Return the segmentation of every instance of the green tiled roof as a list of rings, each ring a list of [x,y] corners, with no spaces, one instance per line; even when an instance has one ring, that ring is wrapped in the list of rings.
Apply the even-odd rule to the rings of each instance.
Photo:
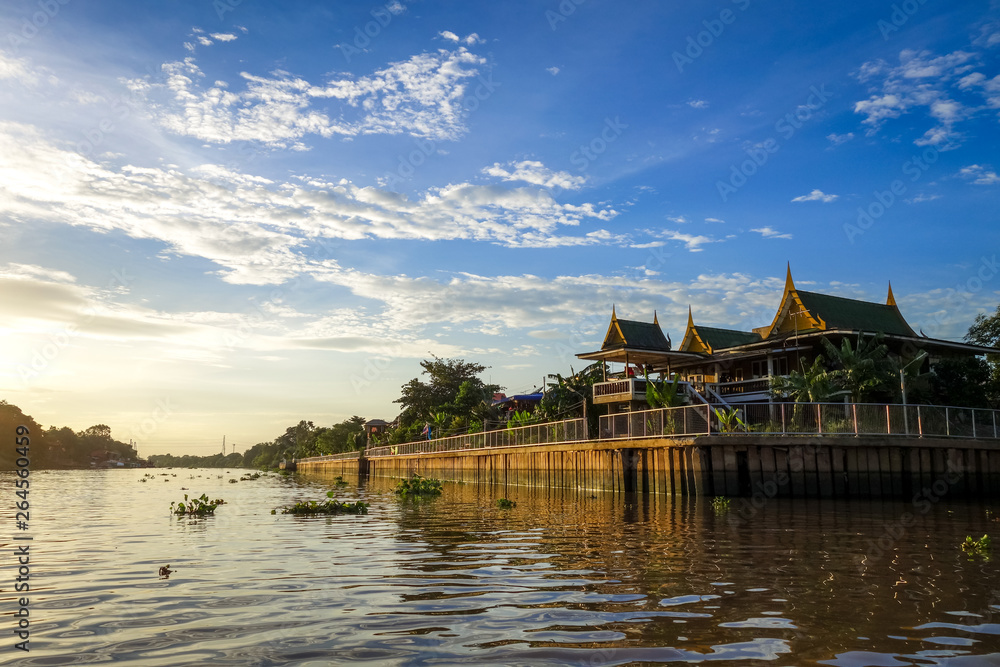
[[[803,304],[812,316],[822,318],[826,323],[828,329],[841,329],[883,333],[893,335],[916,336],[915,332],[911,329],[895,306],[866,302],[847,298],[797,290],[797,293]]]
[[[762,340],[760,335],[754,332],[747,332],[729,329],[700,326],[695,326],[696,329],[702,340],[714,350],[715,350],[758,342]]]
[[[617,323],[624,337],[624,342],[615,341],[609,345],[607,340],[602,348],[606,350],[617,346],[650,350],[659,350],[668,351],[671,347],[658,324],[619,319]]]

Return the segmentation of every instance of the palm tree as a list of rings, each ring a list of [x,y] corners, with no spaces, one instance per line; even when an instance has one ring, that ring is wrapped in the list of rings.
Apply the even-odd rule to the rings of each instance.
[[[879,334],[866,338],[863,334],[859,334],[856,348],[852,347],[850,339],[844,338],[839,349],[825,338],[821,339],[836,374],[835,379],[849,392],[854,402],[862,402],[871,392],[890,386],[893,377],[887,359],[888,348],[882,341],[883,335]]]
[[[650,408],[667,408],[680,406],[684,400],[678,395],[679,380],[680,378],[677,374],[669,385],[665,379],[657,383],[649,378],[647,373],[644,370],[644,375],[646,382],[646,401]]]
[[[838,388],[839,371],[827,371],[824,365],[824,359],[822,355],[817,355],[812,364],[807,367],[804,360],[800,360],[801,371],[793,370],[786,376],[771,376],[771,393],[781,396],[786,396],[797,402],[824,402],[837,395],[843,391]]]

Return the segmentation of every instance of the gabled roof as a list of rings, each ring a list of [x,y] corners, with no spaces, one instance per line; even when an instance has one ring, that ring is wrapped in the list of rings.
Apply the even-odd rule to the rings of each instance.
[[[641,350],[669,351],[672,343],[664,336],[654,312],[654,323],[618,319],[614,307],[608,331],[601,348],[602,351],[627,348]]]
[[[825,329],[851,330],[909,336],[917,335],[903,318],[898,308],[893,304],[880,304],[799,290],[798,295],[807,309],[818,316],[825,325]]]
[[[761,337],[758,333],[729,329],[699,326],[697,328],[703,339],[715,350],[743,345],[761,341]]]
[[[684,338],[679,349],[680,351],[710,354],[721,349],[757,342],[761,340],[760,334],[753,332],[747,332],[738,330],[712,327],[696,326],[693,322],[692,312],[689,306],[689,314],[687,327]]]
[[[897,306],[890,285],[886,304],[880,304],[824,294],[799,290],[795,286],[788,266],[784,291],[780,305],[770,326],[754,329],[764,340],[776,334],[799,333],[811,331],[844,330],[850,331],[881,332],[888,335],[918,336],[904,319]]]

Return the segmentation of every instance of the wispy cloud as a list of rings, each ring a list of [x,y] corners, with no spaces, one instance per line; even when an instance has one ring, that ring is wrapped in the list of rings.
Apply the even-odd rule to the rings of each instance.
[[[126,81],[135,96],[146,99],[150,115],[169,132],[219,144],[241,141],[259,142],[276,147],[288,147],[307,135],[352,137],[367,134],[401,134],[453,141],[465,132],[465,100],[468,83],[479,75],[486,59],[460,48],[416,55],[405,61],[395,62],[369,76],[332,78],[318,85],[279,69],[264,76],[241,71],[246,88],[235,92],[223,81],[204,88],[205,76],[193,57],[161,66],[167,81],[157,83],[148,77]],[[314,106],[332,100],[341,103],[336,118]],[[484,96],[498,85],[489,79],[481,80]]]
[[[974,164],[963,168],[959,172],[960,176],[969,180],[974,184],[979,185],[994,185],[1000,183],[1000,176],[993,170],[987,166]]]
[[[555,187],[570,190],[576,190],[586,183],[586,178],[581,176],[575,176],[565,171],[553,171],[547,168],[540,161],[525,160],[520,162],[511,162],[504,165],[497,163],[490,167],[483,169],[483,173],[507,181],[521,181],[548,188]]]
[[[829,203],[835,201],[838,197],[838,195],[831,194],[827,194],[818,189],[814,189],[809,194],[796,197],[791,200],[793,202],[800,202],[819,201],[823,203]]]
[[[840,145],[846,143],[854,138],[854,132],[849,132],[844,134],[840,134],[832,133],[825,137],[834,145]]]
[[[752,229],[749,231],[759,233],[765,238],[790,239],[794,237],[789,233],[782,233],[768,226]]]
[[[705,100],[697,99],[689,100],[687,103],[690,107],[698,109],[703,109],[708,107],[709,103]]]
[[[303,272],[327,270],[310,255],[324,239],[357,240],[367,238],[481,241],[514,247],[551,247],[585,245],[629,245],[629,237],[598,228],[572,235],[562,233],[566,228],[612,220],[619,213],[610,207],[590,203],[560,204],[545,189],[459,183],[430,189],[414,199],[379,188],[358,186],[344,179],[332,182],[307,176],[281,183],[208,163],[189,170],[128,165],[116,167],[58,148],[29,126],[0,123],[0,143],[20,146],[18,151],[0,152],[0,217],[65,223],[101,231],[117,229],[135,238],[158,240],[175,253],[205,258],[217,264],[227,282],[261,284],[281,282]],[[567,177],[533,162],[520,176],[576,185]]]
[[[712,243],[722,242],[721,239],[716,239],[710,236],[702,235],[689,234],[674,230],[665,230],[659,235],[664,238],[682,243],[689,252],[700,252],[704,250],[701,246]]]
[[[918,145],[932,145],[942,149],[955,148],[963,138],[958,128],[960,123],[974,116],[984,108],[1000,108],[1000,76],[991,78],[978,70],[980,57],[974,52],[958,50],[942,56],[935,56],[928,51],[903,50],[899,57],[899,65],[891,66],[882,60],[866,62],[855,75],[862,82],[876,82],[868,99],[855,102],[854,112],[864,116],[863,124],[868,126],[867,134],[872,137],[887,121],[922,108],[936,124],[913,142]],[[960,93],[967,93],[964,99],[959,99]]]
[[[461,38],[453,32],[446,30],[438,33],[443,39],[456,43],[464,43],[471,46],[472,45],[480,44],[485,42],[485,40],[481,39],[477,33],[472,33],[464,38]]]

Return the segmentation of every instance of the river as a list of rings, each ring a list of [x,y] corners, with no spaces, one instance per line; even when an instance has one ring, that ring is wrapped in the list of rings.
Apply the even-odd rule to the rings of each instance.
[[[15,530],[13,474],[0,473],[3,503],[0,664],[61,665],[112,662],[123,665],[290,665],[375,664],[611,665],[715,662],[750,665],[1000,665],[1000,543],[993,559],[960,550],[966,535],[1000,537],[1000,523],[988,506],[928,495],[911,502],[758,499],[757,508],[735,500],[728,511],[716,511],[708,499],[627,496],[556,489],[483,488],[446,482],[441,497],[400,501],[392,492],[393,480],[352,481],[337,495],[371,503],[368,515],[302,518],[270,511],[300,500],[324,500],[332,479],[271,474],[234,483],[249,470],[32,471],[28,531]],[[186,494],[225,498],[213,517],[177,519],[169,506]],[[29,653],[15,649],[17,598],[29,595]],[[16,547],[30,544],[30,593],[15,593]],[[517,502],[512,510],[497,507],[500,496]],[[161,578],[158,568],[169,564],[174,573]]]

